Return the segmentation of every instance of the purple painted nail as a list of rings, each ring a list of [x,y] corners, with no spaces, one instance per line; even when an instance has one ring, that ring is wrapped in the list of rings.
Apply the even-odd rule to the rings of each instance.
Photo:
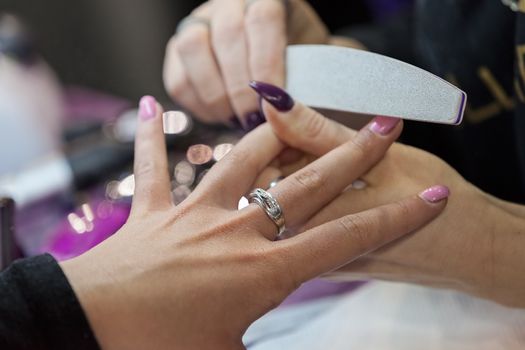
[[[256,91],[260,96],[272,105],[278,110],[282,112],[290,111],[293,107],[295,103],[291,96],[286,92],[282,89],[276,86],[262,82],[252,81],[249,86]]]
[[[427,189],[420,193],[419,196],[422,199],[430,203],[437,203],[449,197],[450,195],[450,191],[448,187],[439,185],[438,186],[434,186]]]
[[[148,120],[153,118],[156,116],[157,108],[157,103],[154,97],[150,96],[146,96],[142,97],[139,103],[139,115],[142,120]]]
[[[266,120],[264,116],[261,112],[258,111],[247,114],[245,117],[246,131],[250,131],[254,129],[260,125],[266,122]]]
[[[375,118],[374,119],[370,125],[369,129],[373,132],[380,135],[385,136],[389,134],[396,126],[400,121],[400,119],[398,118],[393,118],[387,117],[379,116]]]

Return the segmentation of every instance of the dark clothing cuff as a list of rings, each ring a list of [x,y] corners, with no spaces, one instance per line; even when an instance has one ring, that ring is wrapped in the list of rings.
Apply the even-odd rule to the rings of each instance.
[[[86,350],[99,349],[97,342],[81,307],[66,277],[55,259],[47,254],[15,262],[6,270],[0,274],[0,349],[65,349]]]

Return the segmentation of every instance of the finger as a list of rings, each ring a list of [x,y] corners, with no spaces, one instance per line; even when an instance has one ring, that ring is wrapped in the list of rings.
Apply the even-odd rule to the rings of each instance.
[[[263,170],[257,178],[252,186],[254,188],[261,188],[265,189],[270,188],[272,183],[275,185],[278,181],[279,183],[282,173],[277,167],[269,166]]]
[[[244,18],[245,0],[215,0],[213,4],[214,8],[214,14],[211,25],[212,35],[212,45],[220,67],[230,101],[234,111],[244,125],[250,129],[261,123],[263,119],[258,113],[259,109],[257,98],[249,88],[248,84],[250,80],[249,60],[248,51],[244,27]],[[247,124],[250,119],[250,125]]]
[[[168,172],[167,153],[163,129],[162,117],[163,109],[152,96],[146,96],[141,99],[139,106],[139,121],[136,134],[135,145],[134,175],[135,179],[135,190],[133,200],[133,211],[154,210],[166,208],[172,204],[170,186],[170,180]]]
[[[230,120],[234,114],[229,102],[228,96],[219,67],[216,61],[211,44],[210,33],[208,26],[200,24],[186,26],[177,36],[176,41],[176,46],[185,68],[186,73],[199,98],[207,109],[211,112],[215,120],[226,122]]]
[[[397,139],[401,132],[402,124],[399,120],[389,120],[383,123],[388,125],[388,134],[381,134],[373,130],[376,125],[384,120],[377,119],[361,130],[354,138],[323,156],[285,179],[270,191],[279,201],[284,210],[286,222],[292,229],[303,223],[341,193],[350,185],[381,160],[391,144]]]
[[[214,122],[215,120],[203,101],[201,101],[187,75],[176,45],[176,37],[172,37],[168,43],[167,47],[163,73],[163,77],[165,88],[169,95],[183,107],[189,110],[196,117],[205,122]]]
[[[285,146],[275,135],[269,125],[262,125],[243,138],[227,155],[214,165],[203,179],[197,189],[193,192],[199,195],[207,196],[209,201],[233,209],[237,209],[239,199],[246,193],[251,190],[251,186],[254,182],[261,171],[267,167],[274,158],[281,153]]]
[[[278,200],[283,209],[287,226],[292,228],[302,223],[332,200],[354,181],[366,172],[382,158],[387,150],[400,134],[402,129],[402,124],[399,119],[378,117],[365,127],[353,138],[285,179],[270,191]],[[250,85],[265,99],[271,103],[265,103],[264,110],[268,111],[273,109],[284,117],[316,114],[318,113],[293,101],[287,93],[278,87],[263,83],[257,83]],[[330,131],[339,132],[340,128],[325,128],[321,126],[318,136],[323,135],[330,137]],[[318,116],[313,116],[318,120],[327,120]]]
[[[259,81],[264,81],[278,86],[283,87],[285,83],[285,53],[287,44],[286,9],[284,2],[277,0],[260,0],[253,3],[246,8],[245,21],[246,32],[248,47],[251,79]]]
[[[438,216],[444,209],[449,195],[448,188],[441,186],[436,186],[423,192],[419,195],[363,212],[343,217],[312,229],[292,238],[276,242],[286,259],[287,270],[292,272],[297,281],[302,282],[338,268],[386,244],[420,228]]]
[[[291,146],[302,151],[318,156],[321,156],[347,141],[356,135],[355,131],[325,117],[319,113],[302,105],[297,105],[295,113],[283,113],[279,112],[279,108],[276,109],[266,104],[263,104],[263,111],[268,122],[280,139],[285,140]],[[259,82],[251,82],[252,88],[259,91],[268,85]]]

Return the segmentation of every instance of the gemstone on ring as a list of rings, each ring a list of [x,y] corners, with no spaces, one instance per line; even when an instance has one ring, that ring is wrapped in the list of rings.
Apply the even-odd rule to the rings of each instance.
[[[274,222],[278,229],[278,235],[281,235],[285,230],[285,224],[283,212],[277,200],[268,192],[262,189],[258,188],[250,192],[249,199],[249,203],[255,203],[261,207],[265,212],[268,217]]]

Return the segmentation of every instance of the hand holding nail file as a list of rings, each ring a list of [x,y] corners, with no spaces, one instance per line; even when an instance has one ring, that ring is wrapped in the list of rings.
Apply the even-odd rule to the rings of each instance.
[[[444,80],[426,71],[396,59],[365,51],[347,48],[321,45],[299,45],[287,47],[287,91],[296,99],[311,107],[370,115],[377,115],[444,124],[461,124],[467,97],[466,93]]]

